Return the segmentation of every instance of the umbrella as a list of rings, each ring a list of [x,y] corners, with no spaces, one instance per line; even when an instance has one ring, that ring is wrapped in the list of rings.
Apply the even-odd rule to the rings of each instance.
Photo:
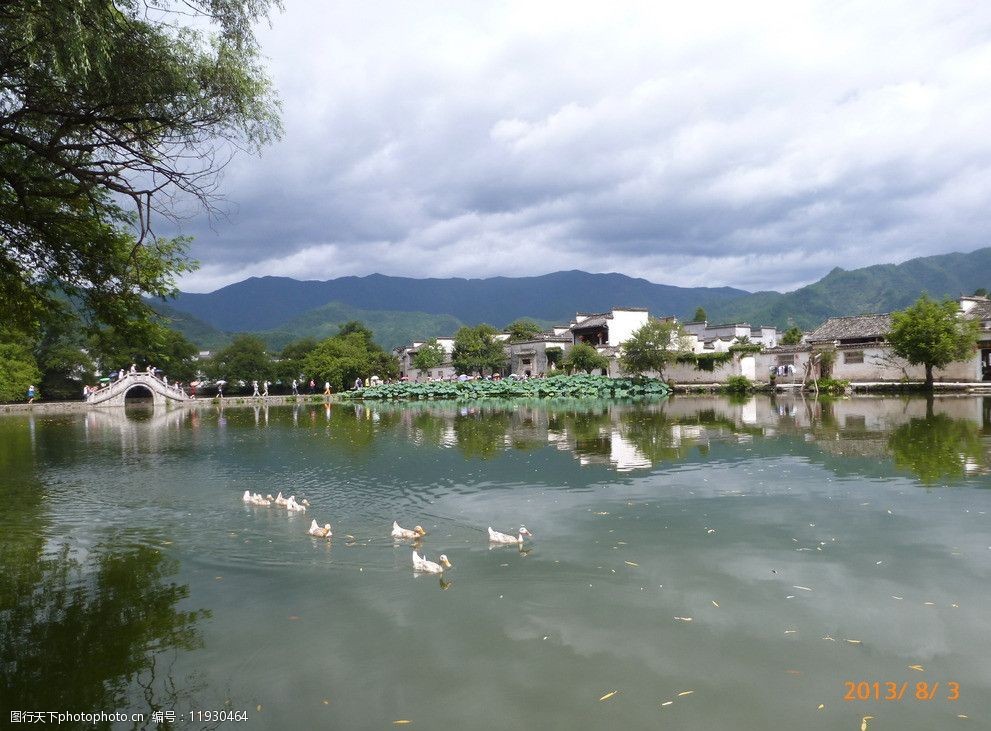
[[[218,385],[224,385],[228,382],[225,380],[217,380],[215,383]]]

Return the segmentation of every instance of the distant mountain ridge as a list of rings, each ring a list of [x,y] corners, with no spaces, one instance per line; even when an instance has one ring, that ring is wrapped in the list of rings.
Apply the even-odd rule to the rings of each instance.
[[[283,277],[250,278],[207,294],[181,293],[168,304],[225,331],[256,331],[276,328],[309,310],[334,302],[365,310],[418,312],[451,316],[465,323],[485,322],[501,327],[520,317],[567,322],[578,311],[604,311],[617,306],[645,307],[656,313],[686,313],[701,304],[706,305],[747,294],[744,290],[729,288],[684,288],[654,283],[620,274],[595,274],[578,271],[563,271],[534,277],[496,277],[484,279],[417,279],[376,274],[363,277],[345,277],[324,281],[300,281]]]
[[[794,324],[805,329],[813,328],[829,317],[887,312],[903,309],[911,304],[924,292],[935,298],[953,298],[972,293],[979,288],[991,289],[991,248],[983,248],[967,253],[952,253],[911,259],[899,264],[876,265],[852,270],[836,268],[817,282],[787,293],[759,292],[733,299],[720,301],[707,308],[710,321],[746,321],[755,324],[772,324],[782,328]]]
[[[622,275],[564,271],[534,277],[473,279],[417,279],[376,274],[319,281],[301,281],[283,277],[250,278],[207,294],[183,293],[167,304],[156,303],[192,341],[205,347],[227,341],[233,332],[257,332],[274,348],[301,337],[325,337],[350,318],[364,321],[375,332],[377,341],[387,348],[414,339],[451,334],[462,324],[485,322],[501,327],[518,318],[528,316],[544,323],[569,321],[578,311],[601,312],[618,306],[645,307],[652,313],[690,319],[698,305],[705,308],[710,322],[748,322],[754,325],[814,327],[829,317],[903,309],[925,292],[936,298],[966,295],[981,287],[991,288],[991,247],[967,253],[953,253],[912,259],[897,265],[876,265],[848,271],[836,268],[819,281],[788,293],[769,291],[752,293],[732,288],[681,288]]]

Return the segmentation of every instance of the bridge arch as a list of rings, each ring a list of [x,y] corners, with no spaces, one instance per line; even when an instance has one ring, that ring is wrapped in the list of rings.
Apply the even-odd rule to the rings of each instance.
[[[92,394],[88,401],[91,406],[111,407],[118,406],[122,407],[129,398],[133,401],[137,397],[138,389],[151,397],[154,407],[163,406],[167,403],[182,403],[190,399],[187,395],[154,376],[146,373],[132,373]]]

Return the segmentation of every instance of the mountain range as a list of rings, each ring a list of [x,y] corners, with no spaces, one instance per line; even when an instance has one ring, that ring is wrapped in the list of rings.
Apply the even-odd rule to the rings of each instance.
[[[463,324],[487,322],[501,328],[519,317],[530,317],[545,325],[568,322],[576,312],[602,312],[618,306],[644,307],[654,314],[690,319],[698,305],[706,310],[710,322],[748,322],[754,325],[813,327],[828,317],[903,309],[925,292],[935,297],[955,297],[991,285],[991,247],[967,253],[954,253],[912,259],[897,265],[876,265],[849,271],[837,268],[817,282],[787,293],[765,291],[752,293],[733,288],[687,288],[658,284],[616,273],[596,274],[574,270],[531,277],[417,279],[376,274],[363,277],[350,276],[326,281],[303,281],[282,277],[251,278],[208,293],[181,293],[168,303],[150,303],[193,342],[204,348],[221,347],[236,332],[256,332],[275,349],[298,337],[327,337],[348,320],[362,320],[375,332],[377,341],[387,349],[411,340],[451,334]]]

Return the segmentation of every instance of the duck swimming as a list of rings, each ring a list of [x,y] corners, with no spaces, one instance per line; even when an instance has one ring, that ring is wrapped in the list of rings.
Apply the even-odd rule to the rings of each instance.
[[[290,496],[285,504],[286,509],[291,512],[304,512],[307,510],[306,506],[297,503],[294,496]]]
[[[488,531],[489,541],[493,543],[508,544],[518,544],[522,545],[525,536],[533,536],[525,526],[521,525],[517,535],[515,536],[495,531],[489,526]]]
[[[331,525],[328,523],[321,527],[317,524],[316,519],[313,519],[307,533],[312,536],[328,538],[332,537]]]
[[[418,525],[412,530],[403,528],[399,526],[397,521],[394,521],[391,533],[391,537],[399,539],[411,539],[416,540],[427,534],[426,532],[422,527]]]
[[[266,498],[262,497],[260,493],[254,493],[251,497],[251,504],[258,506],[263,506],[267,507],[271,505],[271,501]]]
[[[449,569],[453,567],[446,555],[441,554],[438,559],[439,563],[432,562],[418,555],[415,549],[412,553],[412,559],[414,571],[419,572],[439,574],[443,573],[445,569]]]

